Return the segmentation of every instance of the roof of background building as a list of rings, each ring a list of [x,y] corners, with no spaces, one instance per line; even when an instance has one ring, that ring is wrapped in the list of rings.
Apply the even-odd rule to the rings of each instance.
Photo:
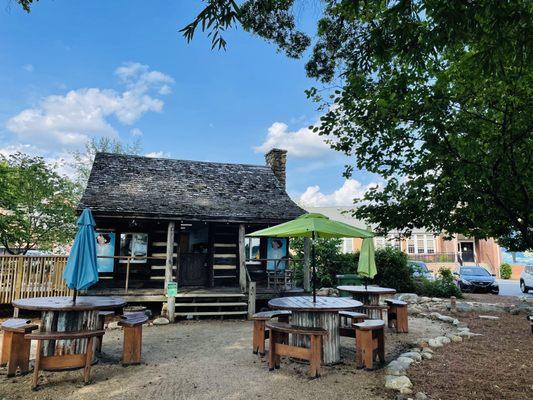
[[[188,219],[242,221],[276,223],[293,219],[306,212],[292,201],[280,184],[270,167],[265,166],[177,160],[105,153],[97,153],[86,189],[78,208],[90,207],[96,215],[123,215]]]

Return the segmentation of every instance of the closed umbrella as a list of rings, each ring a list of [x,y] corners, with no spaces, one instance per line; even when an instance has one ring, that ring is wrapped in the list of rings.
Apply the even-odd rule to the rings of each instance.
[[[373,278],[377,274],[377,270],[375,262],[374,245],[373,240],[369,238],[365,238],[362,243],[357,271],[359,275],[365,277],[365,289],[367,286],[367,280]]]
[[[346,237],[357,238],[363,238],[363,244],[360,255],[358,269],[372,271],[372,265],[375,272],[374,251],[372,237],[375,235],[369,231],[354,227],[344,223],[330,219],[323,214],[315,213],[307,213],[291,221],[268,228],[251,233],[247,236],[274,237],[308,237],[313,239],[312,244],[312,265],[313,301],[316,302],[316,266],[315,239],[322,238],[342,238]]]
[[[95,221],[89,208],[85,208],[77,221],[78,229],[63,275],[66,284],[70,289],[74,289],[74,295],[73,300],[75,304],[77,291],[86,289],[94,284],[98,281],[97,258],[96,254],[95,233]]]

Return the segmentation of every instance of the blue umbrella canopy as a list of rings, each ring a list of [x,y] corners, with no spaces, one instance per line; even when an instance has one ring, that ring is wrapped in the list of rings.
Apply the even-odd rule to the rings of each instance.
[[[66,285],[70,288],[76,290],[84,290],[96,283],[98,280],[97,259],[95,237],[95,221],[89,208],[85,208],[77,221],[78,229],[63,275]]]

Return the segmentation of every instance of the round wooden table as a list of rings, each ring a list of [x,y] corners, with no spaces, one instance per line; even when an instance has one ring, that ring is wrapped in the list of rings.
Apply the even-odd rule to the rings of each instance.
[[[317,296],[314,304],[312,296],[303,296],[299,297],[292,297],[276,298],[269,301],[269,307],[273,309],[292,310],[291,322],[293,325],[307,327],[323,328],[328,331],[328,335],[323,338],[323,364],[330,364],[338,363],[340,360],[340,337],[339,330],[340,320],[338,311],[353,310],[363,306],[360,301],[347,298]],[[309,347],[309,338],[299,335],[292,335],[291,340],[292,345]]]
[[[40,332],[61,332],[72,331],[93,330],[97,330],[98,315],[98,311],[116,309],[124,307],[127,303],[124,299],[117,297],[89,296],[78,296],[74,304],[72,297],[44,297],[20,299],[12,302],[13,306],[23,310],[41,311],[41,319]],[[62,356],[72,354],[83,354],[87,343],[87,339],[78,339],[74,340],[53,340],[43,341],[41,356]]]
[[[397,290],[390,288],[385,288],[377,286],[370,286],[366,287],[363,285],[343,285],[336,288],[339,290],[351,293],[354,299],[359,301],[371,308],[366,311],[370,318],[376,319],[381,318],[381,313],[379,309],[380,303],[380,295],[388,295],[395,294]],[[372,307],[376,307],[373,311]]]

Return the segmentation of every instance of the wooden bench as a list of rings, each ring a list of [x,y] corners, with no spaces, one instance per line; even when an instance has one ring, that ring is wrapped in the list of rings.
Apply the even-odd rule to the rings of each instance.
[[[38,328],[38,324],[32,324],[31,321],[23,319],[9,319],[2,323],[1,328],[4,332],[3,337],[2,351],[0,363],[3,366],[7,364],[7,377],[13,377],[19,368],[21,374],[29,373],[29,364],[31,341],[26,339],[24,335]]]
[[[385,362],[384,331],[384,321],[380,320],[367,320],[363,322],[354,324],[356,332],[356,364],[357,368],[365,368],[369,370],[374,369],[374,361],[378,358],[381,364]]]
[[[341,324],[339,328],[339,332],[340,336],[355,338],[355,329],[353,326],[354,323],[362,322],[368,317],[365,313],[346,311],[339,311],[339,315],[341,320],[340,322]]]
[[[115,315],[115,311],[99,311],[98,314],[98,319],[96,329],[101,330],[105,330],[106,324],[108,324],[111,317]],[[101,353],[102,350],[103,336],[99,336],[101,337],[97,337],[96,347],[95,349],[97,353]]]
[[[322,357],[322,340],[323,336],[327,335],[327,330],[320,328],[310,328],[294,326],[287,323],[279,322],[269,322],[265,325],[270,329],[269,350],[269,361],[268,359],[269,370],[271,371],[280,367],[280,356],[287,356],[310,361],[310,368],[309,373],[312,378],[320,376],[320,369]],[[294,346],[288,344],[288,334],[296,334],[310,337],[310,348]]]
[[[136,312],[134,313],[128,313],[120,317],[122,319],[117,323],[124,328],[124,337],[123,344],[122,363],[123,366],[132,365],[137,365],[141,363],[142,337],[142,325],[149,319],[144,312]]]
[[[37,340],[36,356],[32,384],[32,389],[36,389],[38,385],[39,373],[41,369],[52,370],[59,370],[84,367],[83,377],[86,384],[89,382],[90,372],[93,356],[93,338],[105,335],[105,331],[101,330],[95,330],[93,331],[77,331],[55,332],[39,332],[26,334],[25,338],[29,340]],[[85,352],[80,354],[74,354],[43,356],[41,355],[42,349],[42,344],[44,340],[76,340],[79,339],[87,339]]]
[[[532,334],[533,334],[533,315],[529,315],[528,317],[527,315],[527,320],[530,322]]]
[[[266,322],[274,318],[278,318],[278,321],[288,323],[292,311],[282,310],[271,311],[261,312],[257,313],[252,316],[253,324],[253,353],[255,354],[259,353],[263,357],[265,354],[265,340],[269,338],[269,331],[266,327]]]
[[[388,327],[392,328],[394,327],[397,333],[408,333],[408,307],[406,302],[400,300],[392,299],[385,300],[388,307],[388,314],[387,318],[388,322]]]

